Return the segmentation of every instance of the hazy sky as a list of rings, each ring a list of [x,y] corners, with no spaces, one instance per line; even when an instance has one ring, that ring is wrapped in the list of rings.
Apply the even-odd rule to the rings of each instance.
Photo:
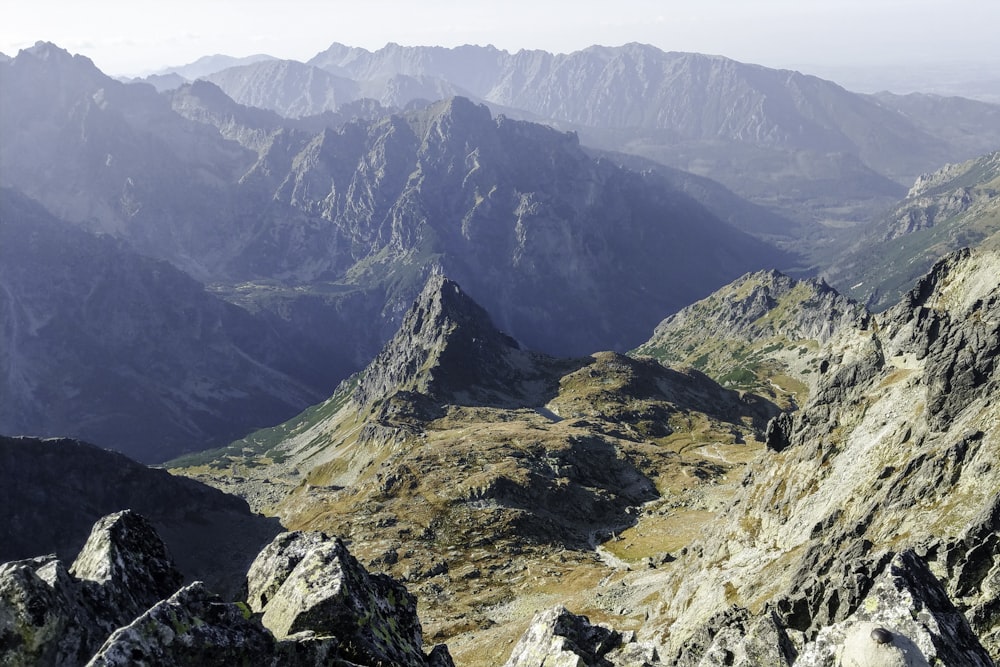
[[[675,0],[507,0],[488,2],[438,0],[131,0],[5,0],[0,17],[0,51],[10,56],[39,40],[51,41],[74,53],[86,55],[109,75],[135,75],[190,62],[201,56],[217,53],[239,56],[262,53],[305,61],[335,41],[374,50],[391,41],[406,45],[490,44],[512,51],[527,47],[567,53],[594,44],[614,46],[634,41],[652,44],[666,50],[706,52],[778,68],[811,64],[839,65],[925,63],[972,61],[1000,63],[1000,0]]]

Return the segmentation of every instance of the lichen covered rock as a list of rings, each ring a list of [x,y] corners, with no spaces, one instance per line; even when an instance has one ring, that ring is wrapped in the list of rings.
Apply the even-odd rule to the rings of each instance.
[[[263,612],[262,623],[281,640],[304,631],[337,638],[342,658],[363,664],[426,665],[429,659],[422,651],[422,629],[416,613],[416,599],[399,583],[387,576],[368,573],[349,552],[341,540],[328,538],[320,533],[289,533],[278,536],[251,566],[248,576],[248,596],[254,609]]]
[[[155,605],[128,625],[115,631],[86,665],[90,667],[127,667],[133,665],[177,665],[224,666],[244,664],[268,665],[275,654],[275,643],[272,637],[251,615],[245,606],[225,602],[207,590],[201,582],[195,582]]]
[[[46,665],[79,664],[92,646],[101,641],[101,627],[84,601],[80,591],[62,563],[52,555],[27,560],[10,562],[0,565],[0,665]]]
[[[175,592],[182,580],[163,544],[147,520],[130,510],[103,517],[93,528],[90,537],[71,568],[67,570],[62,562],[51,556],[12,562],[0,566],[0,665],[75,665],[84,663],[115,629],[126,624],[161,599]]]
[[[83,583],[103,607],[116,610],[115,621],[127,622],[161,600],[175,593],[183,582],[183,577],[174,564],[157,532],[146,518],[130,510],[125,510],[104,517],[95,524],[88,539],[70,569],[70,574]]]

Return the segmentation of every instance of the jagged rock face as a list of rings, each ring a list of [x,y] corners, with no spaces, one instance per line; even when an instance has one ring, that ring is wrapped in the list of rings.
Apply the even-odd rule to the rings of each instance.
[[[972,628],[981,638],[984,646],[991,647],[993,656],[1000,652],[1000,593],[1000,497],[992,505],[985,507],[979,516],[961,536],[939,545],[932,553],[933,561],[939,576],[948,582],[948,594],[963,611]]]
[[[564,608],[555,608],[536,614],[528,629],[514,648],[504,667],[659,667],[661,663],[654,647],[636,642],[633,633],[623,634],[605,626],[594,625],[585,617],[572,614]]]
[[[54,552],[68,563],[80,552],[93,526],[102,516],[128,507],[150,519],[189,582],[200,578],[221,594],[232,597],[238,595],[249,560],[281,530],[277,521],[252,514],[244,501],[192,480],[138,464],[120,454],[76,441],[0,437],[0,523],[5,529],[0,545],[0,560],[22,559],[38,553]]]
[[[107,517],[96,525],[90,539],[69,572],[54,556],[0,565],[0,659],[4,664],[65,665],[82,664],[114,629],[129,622],[145,609],[175,592],[182,579],[166,552],[163,544],[147,521],[139,515],[126,511]]]
[[[361,376],[353,399],[365,407],[398,391],[417,391],[439,403],[494,404],[522,403],[534,397],[524,396],[530,389],[530,382],[545,383],[543,357],[522,351],[516,341],[497,330],[484,310],[461,290],[457,284],[441,275],[430,276],[418,299],[404,317],[400,329]],[[532,365],[542,365],[543,369],[532,372]]]
[[[821,629],[814,640],[804,647],[795,663],[796,667],[816,667],[830,665],[886,665],[913,666],[934,664],[980,666],[986,667],[994,664],[969,627],[965,618],[951,603],[945,590],[920,558],[908,551],[896,556],[875,580],[868,594],[854,613],[843,621]]]
[[[725,666],[748,667],[791,667],[795,661],[796,651],[781,622],[773,613],[767,613],[755,618],[742,608],[733,607],[715,615],[692,637],[678,653],[673,664],[677,667],[720,667]]]
[[[260,554],[248,573],[248,596],[255,611],[263,611],[262,622],[277,638],[285,638],[308,629],[322,636],[336,637],[345,658],[366,664],[425,665],[428,659],[422,652],[422,630],[416,611],[416,599],[400,584],[386,576],[369,574],[348,552],[343,542],[314,533],[291,533],[280,536]]]
[[[1000,348],[1000,290],[989,281],[995,280],[994,270],[1000,266],[995,256],[984,254],[974,259],[967,248],[938,263],[930,273],[918,283],[904,304],[886,314],[890,333],[898,333],[899,344],[892,349],[896,355],[913,354],[919,360],[926,359],[923,382],[927,387],[926,413],[930,426],[936,430],[945,430],[960,412],[995,387],[995,376]],[[973,276],[961,275],[977,261],[985,262],[986,266],[976,267]],[[956,303],[951,296],[957,292],[965,292]]]
[[[785,446],[764,465],[752,468],[726,519],[717,523],[682,571],[699,573],[666,585],[673,592],[669,608],[671,641],[694,632],[696,616],[706,621],[723,603],[762,608],[770,604],[780,624],[814,639],[823,627],[837,624],[864,606],[888,557],[909,547],[920,548],[936,572],[954,577],[966,571],[969,584],[952,590],[954,602],[975,624],[972,631],[986,642],[986,649],[996,655],[996,613],[990,611],[991,573],[996,567],[996,548],[989,531],[996,494],[999,445],[994,432],[996,379],[997,253],[985,251],[959,253],[940,265],[898,306],[876,319],[871,329],[840,338],[827,351],[822,378],[807,404],[779,429]]]
[[[154,605],[129,624],[116,630],[87,663],[87,667],[126,667],[138,664],[161,665],[186,665],[225,666],[237,664],[274,665],[303,665],[320,663],[276,660],[277,651],[273,637],[236,604],[223,602],[219,597],[209,592],[201,582],[194,582]]]
[[[821,280],[797,280],[772,269],[745,275],[711,296],[663,320],[656,328],[653,338],[640,349],[671,343],[674,332],[683,331],[697,321],[706,337],[758,338],[783,336],[793,340],[813,340],[824,344],[841,330],[863,327],[869,317],[862,306],[840,295]]]

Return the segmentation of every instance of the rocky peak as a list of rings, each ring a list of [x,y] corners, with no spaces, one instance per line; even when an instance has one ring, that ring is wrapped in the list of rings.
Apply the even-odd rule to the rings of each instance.
[[[436,273],[428,278],[424,288],[403,319],[400,329],[363,373],[354,397],[360,405],[369,405],[400,391],[415,391],[437,400],[474,401],[491,402],[519,392],[518,382],[523,379],[523,363],[530,363],[531,354],[523,351],[515,340],[497,330],[485,310],[463,292],[456,283]]]
[[[76,59],[80,62],[85,62],[92,63],[89,58],[82,56],[73,56],[66,50],[53,43],[44,41],[37,41],[33,46],[20,51],[18,55],[55,64],[66,64],[71,62]]]

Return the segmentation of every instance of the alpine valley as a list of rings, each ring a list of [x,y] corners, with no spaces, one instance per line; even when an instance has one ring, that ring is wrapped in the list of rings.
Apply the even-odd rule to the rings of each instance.
[[[644,667],[989,666],[1000,654],[1000,106],[958,98],[856,94],[818,77],[636,44],[563,53],[388,45],[375,52],[336,44],[307,62],[215,56],[138,81],[110,79],[85,57],[42,41],[0,64],[0,557],[0,665],[409,665]]]

